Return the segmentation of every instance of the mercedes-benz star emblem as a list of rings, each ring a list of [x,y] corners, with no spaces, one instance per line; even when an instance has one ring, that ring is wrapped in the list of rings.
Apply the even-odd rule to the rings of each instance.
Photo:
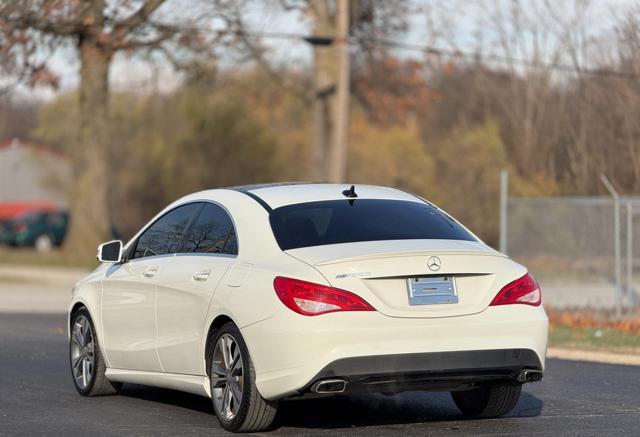
[[[439,257],[435,256],[431,256],[428,260],[427,263],[427,267],[432,271],[438,271],[441,267],[442,263]]]

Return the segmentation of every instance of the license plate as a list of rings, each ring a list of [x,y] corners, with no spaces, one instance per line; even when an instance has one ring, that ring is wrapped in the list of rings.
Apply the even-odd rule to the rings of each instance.
[[[411,305],[451,304],[458,303],[458,298],[455,286],[454,278],[450,276],[443,276],[441,277],[416,277],[407,279],[409,303]]]

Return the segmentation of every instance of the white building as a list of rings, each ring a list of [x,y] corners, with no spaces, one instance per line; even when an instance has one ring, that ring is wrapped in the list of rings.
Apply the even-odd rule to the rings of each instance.
[[[64,209],[69,207],[69,198],[68,194],[72,175],[70,161],[64,154],[58,151],[20,139],[15,138],[0,142],[0,204],[25,203],[48,203]]]

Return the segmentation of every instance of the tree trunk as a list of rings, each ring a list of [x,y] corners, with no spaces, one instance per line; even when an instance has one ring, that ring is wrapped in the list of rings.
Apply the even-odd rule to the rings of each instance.
[[[108,113],[108,75],[110,63],[113,53],[99,44],[94,36],[84,36],[79,39],[79,48],[81,65],[80,72],[80,84],[79,105],[80,121],[78,141],[74,148],[73,161],[74,183],[72,198],[70,227],[65,246],[71,255],[81,257],[91,256],[100,242],[109,239],[111,232],[110,216],[108,209]]]
[[[314,73],[313,122],[313,130],[312,149],[309,173],[313,181],[319,182],[327,179],[327,153],[329,149],[330,141],[332,134],[333,121],[331,115],[331,110],[333,98],[332,86],[326,84],[325,75],[323,71],[316,67]],[[316,55],[316,61],[323,56],[323,55]]]

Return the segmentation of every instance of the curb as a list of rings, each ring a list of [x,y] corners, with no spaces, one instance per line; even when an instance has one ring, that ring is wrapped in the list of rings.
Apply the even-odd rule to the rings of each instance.
[[[575,349],[555,348],[548,348],[547,353],[547,358],[552,358],[577,361],[585,361],[610,364],[629,365],[640,366],[640,355],[593,351]]]

